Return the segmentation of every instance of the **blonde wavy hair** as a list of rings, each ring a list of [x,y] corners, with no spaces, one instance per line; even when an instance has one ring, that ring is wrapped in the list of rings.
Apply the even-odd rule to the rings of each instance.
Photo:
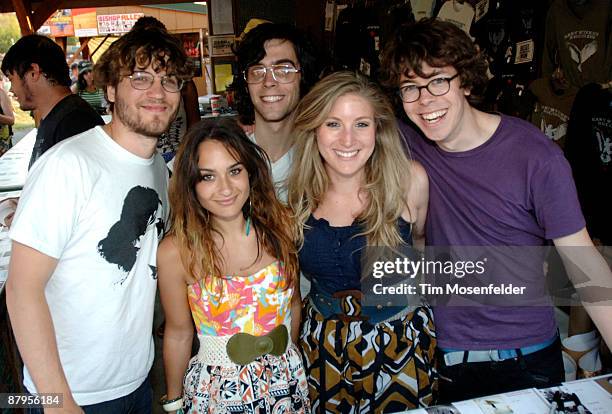
[[[288,203],[295,215],[297,227],[295,231],[299,248],[303,245],[305,224],[311,214],[318,206],[329,187],[329,180],[323,160],[318,150],[316,131],[326,120],[334,104],[339,97],[351,94],[365,99],[373,108],[376,127],[375,149],[365,166],[365,179],[360,192],[366,195],[366,206],[356,220],[363,225],[363,231],[358,235],[366,235],[368,245],[380,245],[396,247],[403,243],[397,227],[397,221],[407,207],[406,196],[410,175],[411,165],[407,155],[407,149],[400,138],[397,122],[388,99],[378,87],[364,77],[352,72],[343,71],[334,73],[319,81],[301,101],[297,108],[293,133],[296,141],[295,148],[294,161],[288,182]]]

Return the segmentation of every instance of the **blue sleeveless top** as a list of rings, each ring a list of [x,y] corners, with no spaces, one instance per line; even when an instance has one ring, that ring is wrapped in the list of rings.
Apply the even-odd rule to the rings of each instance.
[[[324,294],[331,295],[335,292],[352,289],[360,290],[361,268],[361,252],[366,246],[366,236],[353,237],[363,230],[357,222],[349,226],[332,227],[326,219],[316,219],[312,214],[306,223],[310,228],[304,230],[304,244],[299,253],[300,270],[312,283],[313,289]],[[406,245],[412,245],[411,224],[399,217],[398,222],[399,232]]]

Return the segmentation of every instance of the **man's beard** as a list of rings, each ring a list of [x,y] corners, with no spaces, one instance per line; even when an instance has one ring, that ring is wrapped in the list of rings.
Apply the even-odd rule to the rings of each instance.
[[[122,123],[131,130],[136,133],[151,138],[158,139],[161,134],[168,130],[170,124],[175,118],[178,110],[178,106],[172,115],[166,121],[160,116],[155,116],[151,122],[145,122],[138,117],[135,109],[130,111],[130,106],[122,99],[118,95],[114,107],[113,115],[117,116]],[[132,105],[132,109],[136,106]]]

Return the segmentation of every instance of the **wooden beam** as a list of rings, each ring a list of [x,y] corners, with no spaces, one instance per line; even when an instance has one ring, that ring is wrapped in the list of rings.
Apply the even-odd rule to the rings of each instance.
[[[20,26],[22,36],[34,33],[33,27],[31,21],[30,9],[31,7],[29,3],[26,5],[24,0],[11,0],[14,9]]]
[[[47,19],[53,15],[58,9],[62,8],[61,6],[62,0],[47,0],[41,3],[32,14],[31,21],[32,27],[34,31],[38,30],[44,23]]]
[[[63,0],[58,8],[67,9],[94,7],[109,7],[135,5],[143,5],[143,0]],[[0,0],[0,13],[14,12],[15,8],[13,4],[13,0]],[[26,8],[35,10],[48,0],[25,0],[24,2]],[[184,3],[186,0],[148,0],[144,3],[148,5],[159,4],[165,4]],[[27,8],[31,3],[32,7]]]
[[[88,38],[79,38],[80,43],[80,47],[79,48],[73,55],[69,60],[67,63],[69,67],[73,62],[74,62],[79,54],[86,48],[88,44],[91,39],[91,37],[86,37]],[[88,59],[88,56],[84,58]]]
[[[93,52],[92,51],[89,57],[91,61],[93,59],[93,55],[98,51],[110,36],[108,33],[96,48]]]

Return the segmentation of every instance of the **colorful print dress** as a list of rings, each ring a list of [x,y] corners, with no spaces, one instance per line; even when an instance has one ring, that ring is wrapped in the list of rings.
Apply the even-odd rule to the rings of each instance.
[[[258,336],[266,334],[283,323],[289,328],[291,324],[290,306],[293,288],[285,288],[285,279],[282,266],[279,262],[275,262],[249,276],[233,276],[222,280],[221,284],[205,285],[203,280],[188,286],[188,299],[200,343],[198,355],[191,359],[184,380],[183,412],[188,413],[310,413],[310,404],[308,398],[308,388],[301,356],[292,342],[281,356],[266,354],[257,358],[247,365],[238,365],[227,361],[224,345],[231,336],[240,332]]]

